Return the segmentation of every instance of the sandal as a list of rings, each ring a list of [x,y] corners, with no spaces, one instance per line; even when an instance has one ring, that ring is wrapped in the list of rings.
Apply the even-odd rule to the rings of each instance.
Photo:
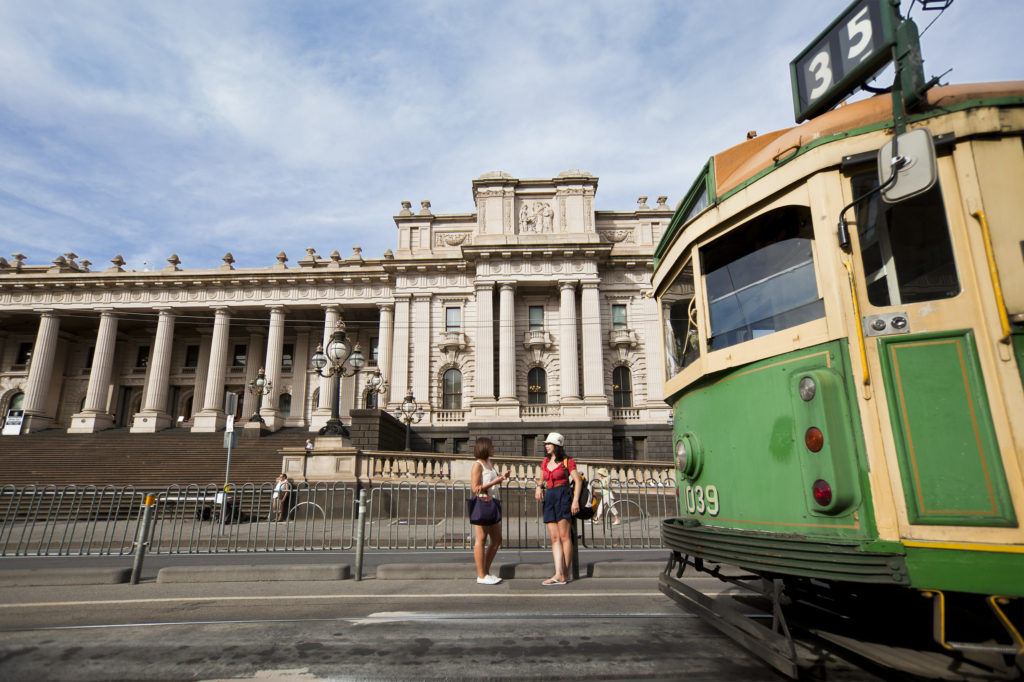
[[[565,585],[567,581],[560,581],[553,578],[542,581],[542,585],[546,586],[559,585]]]

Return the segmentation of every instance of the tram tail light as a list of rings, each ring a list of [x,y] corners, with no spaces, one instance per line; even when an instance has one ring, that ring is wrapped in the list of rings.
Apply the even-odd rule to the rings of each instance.
[[[805,445],[810,451],[815,453],[820,452],[824,444],[824,437],[822,431],[816,427],[809,427],[805,433]]]
[[[829,505],[832,500],[832,490],[830,485],[825,480],[819,479],[814,482],[812,488],[812,492],[815,502],[824,507]]]

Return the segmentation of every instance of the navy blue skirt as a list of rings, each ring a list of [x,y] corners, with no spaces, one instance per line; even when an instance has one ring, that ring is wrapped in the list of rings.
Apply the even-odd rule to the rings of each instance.
[[[571,520],[572,516],[571,511],[572,497],[572,487],[568,485],[564,485],[559,487],[546,489],[544,498],[543,509],[543,519],[544,523],[553,523],[563,519]]]

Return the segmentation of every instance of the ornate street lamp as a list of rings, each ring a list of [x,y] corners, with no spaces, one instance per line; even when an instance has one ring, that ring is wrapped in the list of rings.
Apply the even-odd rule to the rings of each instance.
[[[411,391],[405,397],[402,403],[397,409],[395,413],[395,417],[406,424],[406,434],[405,451],[411,451],[411,424],[420,422],[424,415],[423,407],[418,406]]]
[[[331,417],[325,426],[319,431],[320,435],[339,435],[345,437],[349,436],[348,430],[341,421],[339,411],[341,382],[341,378],[356,375],[366,363],[358,344],[352,347],[345,331],[345,324],[339,320],[325,351],[322,346],[318,347],[311,360],[312,365],[319,375],[326,378],[335,376],[335,388],[332,399]],[[350,365],[350,369],[345,368],[346,361]]]
[[[271,394],[272,388],[272,382],[266,377],[264,368],[261,367],[258,372],[257,377],[249,382],[247,386],[247,390],[256,397],[256,405],[255,412],[249,420],[263,424],[265,422],[260,413],[261,409],[263,396]]]
[[[373,407],[376,408],[377,404],[376,396],[384,394],[388,388],[388,382],[383,377],[378,369],[369,375],[365,382],[366,403],[365,407],[369,409],[372,396],[373,398]]]

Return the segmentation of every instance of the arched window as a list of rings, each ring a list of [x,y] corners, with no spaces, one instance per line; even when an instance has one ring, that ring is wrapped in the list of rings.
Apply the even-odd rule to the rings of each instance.
[[[442,409],[453,410],[462,409],[462,375],[460,371],[456,369],[448,369],[443,376],[443,384]]]
[[[530,369],[528,375],[528,404],[547,404],[547,392],[546,373],[544,369],[537,367]]]
[[[23,406],[25,394],[22,392],[18,392],[12,396],[9,405],[9,410],[19,410],[23,409]]]
[[[631,377],[629,369],[624,366],[618,366],[613,371],[612,379],[613,389],[614,407],[621,408],[632,407],[632,400]]]
[[[279,410],[282,417],[286,418],[290,416],[292,403],[292,398],[291,394],[285,393],[279,397]]]

